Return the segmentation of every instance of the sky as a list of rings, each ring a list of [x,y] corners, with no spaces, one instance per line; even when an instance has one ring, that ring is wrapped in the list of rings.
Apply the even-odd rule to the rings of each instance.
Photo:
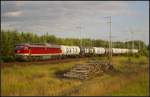
[[[111,32],[112,40],[115,41],[125,41],[130,40],[132,39],[131,34],[132,36],[131,32],[133,32],[133,39],[136,40],[141,40],[145,42],[147,44],[149,44],[149,1],[1,1],[1,29],[6,30],[16,30],[20,32],[32,32],[41,35],[48,32],[48,34],[53,35],[57,37],[68,38],[86,38],[97,39],[108,40],[109,38],[110,25],[109,24],[109,19],[105,17],[111,16]]]

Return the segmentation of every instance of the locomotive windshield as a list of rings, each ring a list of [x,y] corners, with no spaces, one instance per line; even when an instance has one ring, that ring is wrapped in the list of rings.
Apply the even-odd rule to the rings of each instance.
[[[16,50],[27,49],[27,47],[22,45],[17,45],[15,49],[16,49]]]
[[[24,49],[24,46],[20,45],[18,45],[14,48],[17,50]]]

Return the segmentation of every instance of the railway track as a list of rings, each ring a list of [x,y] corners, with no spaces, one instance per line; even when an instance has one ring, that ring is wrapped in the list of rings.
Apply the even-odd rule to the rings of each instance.
[[[87,57],[85,58],[74,58],[60,59],[46,60],[37,61],[27,62],[5,62],[7,63],[1,62],[0,66],[1,64],[1,68],[15,66],[13,65],[25,66],[34,65],[38,65],[51,64],[49,65],[60,63],[65,63],[66,62],[77,61],[89,59]]]

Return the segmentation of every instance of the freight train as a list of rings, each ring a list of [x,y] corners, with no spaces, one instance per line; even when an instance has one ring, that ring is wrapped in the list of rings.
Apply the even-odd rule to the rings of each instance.
[[[15,55],[17,59],[22,60],[27,60],[25,61],[31,60],[35,60],[52,59],[57,59],[71,57],[76,57],[91,56],[104,55],[108,55],[110,50],[108,48],[100,47],[84,47],[74,46],[58,45],[54,45],[46,43],[40,44],[33,44],[25,43],[23,44],[19,44],[15,46]],[[130,49],[116,48],[112,48],[111,51],[113,55],[117,55],[124,54],[131,52],[134,53],[138,53],[138,50],[136,49],[128,50]]]

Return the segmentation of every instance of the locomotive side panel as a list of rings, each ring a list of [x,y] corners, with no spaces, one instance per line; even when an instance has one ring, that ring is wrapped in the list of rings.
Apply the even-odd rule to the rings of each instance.
[[[36,56],[49,55],[60,55],[62,52],[60,48],[56,48],[44,47],[31,47],[30,50],[30,55],[32,56]]]

